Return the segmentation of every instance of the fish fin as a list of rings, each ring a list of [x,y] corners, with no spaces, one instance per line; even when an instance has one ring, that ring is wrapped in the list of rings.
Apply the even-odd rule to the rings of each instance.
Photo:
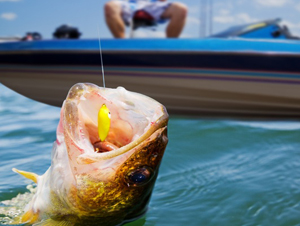
[[[46,220],[32,225],[35,226],[73,226],[76,224],[73,222],[64,220],[62,221],[57,221],[50,218]]]
[[[38,175],[34,173],[30,172],[22,171],[15,168],[14,168],[11,170],[17,173],[18,173],[26,178],[31,180],[36,183],[37,183],[38,179]]]
[[[20,217],[18,217],[14,220],[13,224],[32,224],[38,221],[39,217],[39,213],[35,213],[31,210],[30,210],[26,212]]]

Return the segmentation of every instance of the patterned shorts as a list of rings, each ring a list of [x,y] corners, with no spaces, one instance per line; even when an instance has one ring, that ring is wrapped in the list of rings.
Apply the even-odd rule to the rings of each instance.
[[[113,0],[121,5],[122,11],[122,16],[125,23],[129,23],[135,12],[139,10],[143,10],[150,14],[155,20],[157,22],[161,22],[162,20],[161,16],[165,11],[172,3],[159,1],[155,2],[142,1],[138,1],[134,3],[125,1],[117,0]]]

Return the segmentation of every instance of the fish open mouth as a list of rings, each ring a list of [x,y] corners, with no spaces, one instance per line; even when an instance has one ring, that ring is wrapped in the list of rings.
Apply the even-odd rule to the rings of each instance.
[[[109,159],[123,154],[131,150],[149,137],[157,130],[167,125],[168,115],[164,106],[151,98],[140,94],[128,91],[121,87],[114,89],[102,88],[92,84],[84,83],[78,83],[71,88],[65,101],[63,106],[64,130],[65,136],[69,137],[74,145],[76,145],[79,151],[77,154],[77,162],[80,164],[88,164],[103,160]],[[105,141],[100,141],[98,133],[98,121],[97,116],[99,110],[104,103],[110,111],[111,119],[111,125]]]

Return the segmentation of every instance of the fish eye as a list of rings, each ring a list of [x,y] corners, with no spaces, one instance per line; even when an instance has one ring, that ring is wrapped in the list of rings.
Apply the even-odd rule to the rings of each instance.
[[[129,173],[127,176],[127,185],[130,186],[141,186],[146,184],[151,180],[153,175],[153,169],[147,166],[143,166],[143,167],[138,168],[130,172]]]

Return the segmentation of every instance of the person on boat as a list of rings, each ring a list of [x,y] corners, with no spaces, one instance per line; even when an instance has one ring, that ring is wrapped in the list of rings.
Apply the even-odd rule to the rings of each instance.
[[[167,2],[167,0],[112,0],[107,2],[104,7],[106,22],[111,32],[115,38],[125,38],[125,25],[128,25],[137,11],[143,10],[145,12],[156,22],[169,19],[169,23],[166,29],[166,36],[170,38],[175,38],[179,36],[185,24],[186,19],[187,15],[187,8],[184,4],[177,2]]]

